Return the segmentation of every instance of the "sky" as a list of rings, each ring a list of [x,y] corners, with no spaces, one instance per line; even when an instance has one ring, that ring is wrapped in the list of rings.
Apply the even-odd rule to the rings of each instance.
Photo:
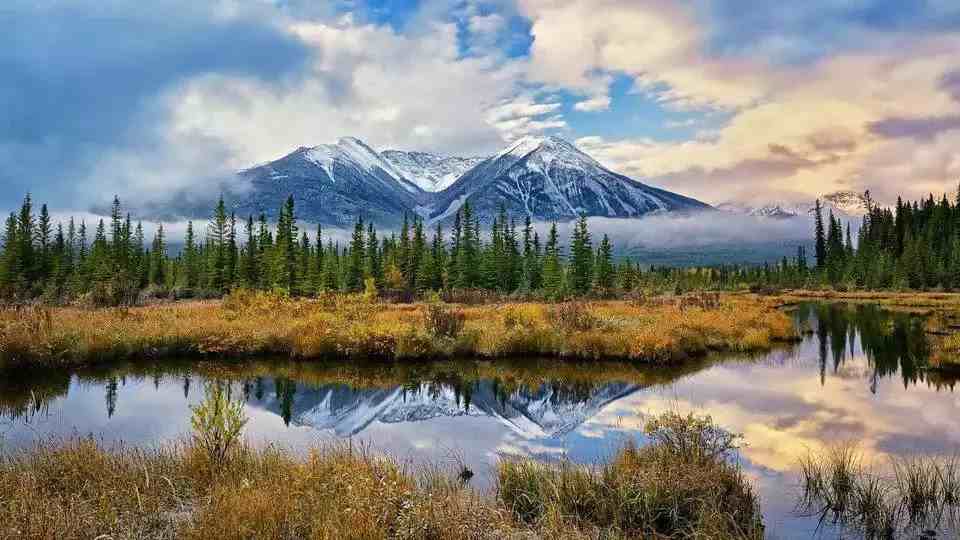
[[[396,148],[462,155],[490,154],[522,136],[554,134],[568,139],[615,171],[711,203],[803,202],[836,190],[869,190],[882,202],[955,191],[960,178],[960,3],[953,0],[811,0],[788,3],[757,0],[300,0],[4,0],[0,14],[0,207],[13,207],[26,192],[62,211],[98,211],[116,195],[141,210],[196,206],[218,195],[234,171],[283,156],[296,148],[357,136],[378,149]]]

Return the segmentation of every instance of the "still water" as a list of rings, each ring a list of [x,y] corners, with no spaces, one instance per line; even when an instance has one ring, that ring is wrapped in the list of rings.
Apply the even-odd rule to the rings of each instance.
[[[835,444],[853,442],[868,462],[884,463],[892,456],[956,453],[960,448],[960,396],[956,382],[923,370],[928,355],[920,319],[871,306],[799,305],[794,316],[805,337],[801,343],[762,356],[712,358],[677,369],[649,369],[613,364],[570,365],[553,361],[457,362],[413,365],[324,365],[284,362],[225,363],[192,361],[132,364],[103,369],[7,375],[0,378],[0,444],[7,449],[27,446],[39,439],[79,436],[149,445],[187,436],[191,406],[202,400],[208,383],[226,384],[233,395],[246,401],[247,439],[254,444],[277,444],[296,451],[333,440],[361,441],[402,460],[464,463],[476,472],[476,488],[489,489],[492,468],[501,455],[526,455],[548,460],[564,458],[589,463],[605,459],[628,439],[642,442],[646,416],[670,410],[708,414],[725,429],[743,434],[747,445],[740,452],[740,462],[760,493],[769,538],[836,538],[843,532],[794,511],[799,493],[797,458]],[[940,537],[953,537],[956,532],[942,531]]]

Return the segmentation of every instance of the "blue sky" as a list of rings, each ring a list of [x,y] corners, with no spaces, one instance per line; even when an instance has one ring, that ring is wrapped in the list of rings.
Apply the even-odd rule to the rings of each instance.
[[[712,203],[801,201],[829,191],[870,189],[882,199],[954,189],[960,169],[960,4],[950,0],[813,0],[793,5],[756,0],[347,0],[236,0],[229,2],[98,0],[7,0],[0,11],[0,201],[10,207],[27,191],[65,211],[102,208],[115,192],[142,209],[201,207],[231,181],[234,170],[286,154],[294,148],[356,135],[376,147],[477,155],[493,152],[521,137],[555,134],[568,138],[612,169]]]

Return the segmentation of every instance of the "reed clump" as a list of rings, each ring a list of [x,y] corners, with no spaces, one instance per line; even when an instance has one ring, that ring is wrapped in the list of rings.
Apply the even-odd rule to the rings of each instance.
[[[718,300],[638,304],[622,301],[559,304],[513,303],[469,306],[433,303],[384,304],[367,295],[326,295],[318,299],[292,299],[280,293],[240,291],[228,295],[223,301],[178,303],[132,308],[94,310],[67,308],[25,310],[0,308],[0,364],[82,364],[144,357],[167,358],[180,355],[285,356],[305,359],[360,358],[399,359],[524,356],[624,360],[648,363],[672,363],[712,351],[751,351],[769,349],[778,342],[796,338],[790,317],[775,309],[771,300],[745,296],[722,297]]]
[[[150,450],[121,446],[105,448],[88,438],[59,443],[48,442],[0,456],[0,537],[76,539],[100,538],[275,539],[371,539],[632,538],[636,537],[707,538],[759,538],[763,535],[755,495],[736,467],[725,459],[708,458],[709,452],[683,454],[659,441],[645,448],[625,447],[609,464],[596,469],[570,465],[507,460],[500,465],[498,491],[486,495],[470,488],[464,474],[435,467],[415,468],[371,451],[368,447],[339,444],[317,448],[302,456],[274,447],[255,449],[245,444],[236,444],[218,469],[211,469],[208,452],[190,441]]]
[[[803,494],[797,508],[801,513],[820,516],[822,521],[828,519],[857,531],[868,539],[890,539],[945,527],[956,530],[960,520],[960,456],[937,456],[894,458],[885,469],[865,466],[855,448],[848,444],[827,449],[823,454],[811,454],[800,461]]]

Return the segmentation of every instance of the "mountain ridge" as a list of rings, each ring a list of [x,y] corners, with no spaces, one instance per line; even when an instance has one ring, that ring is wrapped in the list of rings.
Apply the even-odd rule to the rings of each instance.
[[[356,137],[343,137],[335,143],[300,148],[276,160],[241,171],[238,175],[252,187],[247,194],[233,205],[238,213],[263,213],[273,219],[286,196],[295,195],[300,220],[347,228],[360,216],[379,225],[395,226],[406,213],[418,214],[428,222],[449,220],[466,201],[476,209],[475,215],[483,222],[490,221],[502,205],[516,216],[529,216],[535,220],[573,220],[581,215],[630,218],[660,212],[709,210],[713,207],[694,199],[650,186],[610,170],[566,140],[553,136],[521,138],[493,156],[469,158],[393,150],[378,152]]]

